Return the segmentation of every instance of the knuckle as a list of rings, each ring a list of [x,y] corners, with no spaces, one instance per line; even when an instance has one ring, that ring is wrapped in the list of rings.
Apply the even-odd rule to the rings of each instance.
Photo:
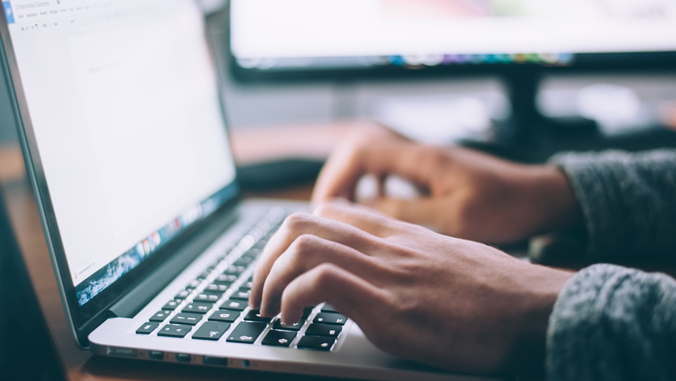
[[[363,157],[368,153],[371,148],[373,144],[373,135],[366,133],[364,134],[359,134],[348,140],[345,147],[345,156],[344,158],[354,163],[356,162],[360,162]]]
[[[291,232],[297,232],[301,230],[306,225],[310,218],[309,214],[304,213],[296,212],[287,217],[284,223],[286,229]]]
[[[336,268],[331,264],[325,263],[318,266],[315,271],[314,285],[316,289],[320,290],[324,290],[331,289],[335,281],[337,275]]]
[[[318,245],[319,238],[315,236],[308,234],[303,234],[297,238],[294,242],[294,249],[293,251],[297,257],[301,257],[302,258],[306,257],[316,249]]]

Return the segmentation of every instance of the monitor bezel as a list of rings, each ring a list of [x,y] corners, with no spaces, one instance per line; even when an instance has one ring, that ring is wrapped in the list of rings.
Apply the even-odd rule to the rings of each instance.
[[[532,63],[505,64],[501,63],[465,64],[426,66],[386,66],[338,68],[321,69],[315,68],[296,68],[268,70],[242,67],[233,51],[229,48],[229,67],[232,78],[241,83],[272,83],[325,81],[329,82],[356,81],[364,82],[390,80],[409,80],[444,77],[449,78],[498,76],[509,76],[515,73],[536,72],[541,75],[599,74],[616,73],[648,73],[663,72],[668,73],[676,71],[676,51],[631,53],[593,53],[575,54],[573,62],[568,65],[536,64]]]
[[[234,180],[224,188],[234,186],[236,193],[215,211],[205,218],[193,224],[171,241],[85,304],[81,306],[78,301],[76,290],[68,265],[46,179],[28,106],[24,88],[22,83],[6,17],[3,11],[0,20],[0,64],[7,83],[10,100],[17,124],[17,130],[26,168],[26,173],[32,188],[46,241],[66,315],[72,334],[81,348],[88,348],[88,334],[109,317],[108,309],[116,302],[136,286],[161,263],[166,261],[176,254],[176,248],[195,237],[197,232],[214,219],[233,209],[242,197],[236,165]],[[205,19],[203,23],[203,33],[216,76],[221,112],[232,153],[232,140],[226,117],[222,88],[224,79],[219,69]]]

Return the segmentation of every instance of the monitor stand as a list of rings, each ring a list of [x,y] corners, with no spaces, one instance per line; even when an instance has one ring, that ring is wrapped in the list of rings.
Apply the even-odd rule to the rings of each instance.
[[[502,78],[511,106],[511,116],[505,120],[495,120],[490,134],[483,140],[468,139],[461,141],[463,145],[475,148],[517,161],[536,163],[545,161],[555,153],[563,151],[596,151],[614,148],[632,151],[637,151],[660,147],[676,147],[676,132],[659,126],[637,126],[636,130],[611,136],[604,134],[595,121],[581,117],[547,117],[542,114],[537,104],[537,98],[540,86],[541,75],[536,68],[516,68],[504,74]]]

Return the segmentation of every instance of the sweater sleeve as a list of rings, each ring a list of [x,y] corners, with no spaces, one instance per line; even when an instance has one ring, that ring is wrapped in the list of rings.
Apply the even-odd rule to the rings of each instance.
[[[676,280],[661,274],[650,274],[611,265],[594,265],[576,274],[565,286],[558,298],[549,322],[546,361],[547,374],[550,381],[659,380],[676,380],[676,298]]]
[[[559,166],[567,175],[585,218],[588,241],[588,254],[593,261],[609,260],[618,255],[636,256],[641,255],[673,255],[676,244],[676,150],[658,150],[643,153],[633,154],[615,151],[611,151],[599,154],[564,154],[555,156],[550,162]]]

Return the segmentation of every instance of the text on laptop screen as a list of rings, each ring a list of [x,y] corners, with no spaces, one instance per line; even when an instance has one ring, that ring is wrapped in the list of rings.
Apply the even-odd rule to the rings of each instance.
[[[205,38],[202,13],[192,0],[2,0],[7,20],[39,153],[69,268],[81,306],[127,273],[190,225],[211,213],[236,193],[234,164],[221,109],[216,73]]]

